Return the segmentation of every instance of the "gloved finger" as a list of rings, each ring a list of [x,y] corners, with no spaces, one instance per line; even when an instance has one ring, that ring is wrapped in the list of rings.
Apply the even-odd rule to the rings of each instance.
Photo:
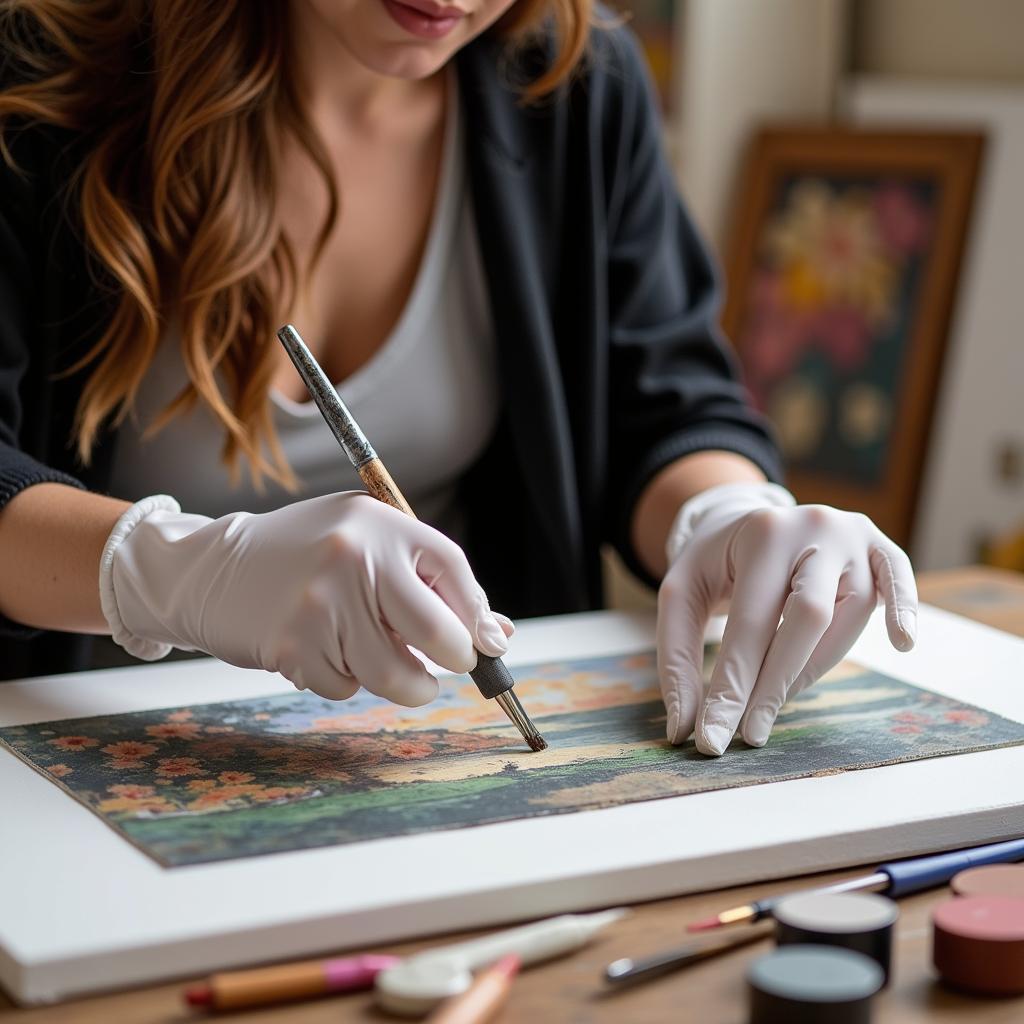
[[[492,610],[491,613],[498,622],[507,638],[510,638],[515,632],[516,627],[511,619],[501,613]]]
[[[405,642],[421,651],[435,663],[452,672],[463,673],[475,668],[477,655],[470,632],[443,599],[434,591],[411,569],[400,569],[378,579],[377,596],[381,613],[388,624]]]
[[[865,628],[876,606],[875,584],[867,564],[861,563],[849,568],[840,583],[835,612],[831,623],[803,669],[789,688],[786,699],[791,699],[814,683],[843,659]]]
[[[743,739],[752,746],[759,747],[766,743],[775,720],[795,679],[800,675],[833,620],[843,566],[839,561],[815,549],[801,560],[793,576],[790,593],[784,604],[782,621],[773,637],[742,717],[740,729]]]
[[[326,699],[340,701],[349,699],[359,691],[361,684],[353,677],[338,673],[320,651],[305,653],[301,659],[291,659],[286,656],[281,662],[278,671],[299,690],[308,690]]]
[[[732,739],[777,629],[789,588],[789,579],[773,558],[755,554],[748,558],[736,580],[720,650],[703,706],[698,716],[695,738],[697,750],[714,757],[722,754]]]
[[[490,609],[485,593],[477,581],[461,548],[440,534],[436,534],[421,550],[415,568],[418,575],[437,593],[469,631],[476,649],[491,657],[500,657],[508,651],[508,644],[505,631]]]
[[[897,650],[909,651],[916,643],[918,599],[915,577],[909,558],[903,550],[880,531],[876,531],[877,538],[871,549],[869,558],[878,592],[885,603],[885,620],[890,641]]]
[[[342,655],[329,596],[323,587],[313,587],[306,591],[298,607],[289,618],[275,644],[276,650],[270,663],[299,690],[308,689],[322,697],[333,700],[347,700],[359,690],[359,683],[350,673]]]
[[[666,737],[674,745],[683,744],[693,731],[703,693],[704,633],[709,617],[711,602],[707,586],[683,555],[670,569],[659,588],[657,622],[657,656],[659,681],[666,710]]]
[[[393,703],[408,707],[416,707],[429,703],[436,698],[439,688],[438,680],[429,673],[418,658],[380,622],[369,625],[356,639],[344,639],[345,657],[354,675],[364,689]]]
[[[367,581],[359,591],[340,591],[335,604],[338,634],[344,659],[351,673],[367,691],[399,705],[414,707],[429,703],[438,695],[438,681],[426,669],[422,663],[383,621],[376,596]]]

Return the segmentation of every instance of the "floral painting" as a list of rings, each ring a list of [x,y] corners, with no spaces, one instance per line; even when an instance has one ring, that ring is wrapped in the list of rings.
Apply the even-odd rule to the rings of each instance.
[[[337,704],[306,693],[0,728],[1,742],[164,866],[187,865],[582,810],[1024,743],[1024,726],[854,665],[845,663],[783,710],[768,747],[753,750],[737,740],[723,758],[706,759],[689,743],[675,748],[664,741],[665,715],[657,684],[654,655],[644,653],[530,666],[515,670],[517,692],[550,745],[544,752],[530,753],[493,703],[482,699],[467,676],[443,681],[441,697],[425,708],[404,709],[364,693]]]
[[[919,311],[919,297],[935,225],[939,191],[935,178],[790,175],[781,178],[758,239],[754,266],[736,338],[754,399],[776,424],[788,464],[799,470],[845,478],[866,486],[881,481],[895,408],[904,385],[909,344]]]

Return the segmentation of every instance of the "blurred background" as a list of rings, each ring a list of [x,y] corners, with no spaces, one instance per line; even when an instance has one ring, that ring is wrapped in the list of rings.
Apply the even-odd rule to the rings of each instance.
[[[723,317],[755,399],[777,425],[790,473],[789,485],[801,500],[822,501],[866,512],[910,551],[919,572],[982,563],[1024,572],[1024,255],[1018,250],[1024,235],[1024,4],[1019,0],[616,0],[645,46],[664,109],[666,142],[685,201],[716,252],[729,291]],[[618,606],[650,603],[651,597],[610,557],[609,601]]]

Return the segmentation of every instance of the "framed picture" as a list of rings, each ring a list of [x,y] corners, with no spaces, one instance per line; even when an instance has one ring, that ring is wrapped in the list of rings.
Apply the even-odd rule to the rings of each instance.
[[[722,322],[739,353],[754,401],[775,422],[786,462],[788,484],[800,501],[825,503],[864,512],[901,545],[909,542],[983,143],[981,134],[829,128],[767,128],[754,139],[739,193],[727,266],[727,301]]]

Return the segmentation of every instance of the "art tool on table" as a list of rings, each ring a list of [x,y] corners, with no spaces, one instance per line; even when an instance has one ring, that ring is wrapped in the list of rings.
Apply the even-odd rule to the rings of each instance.
[[[184,992],[185,1000],[190,1006],[216,1011],[233,1010],[369,989],[379,972],[401,962],[399,957],[376,954],[365,954],[351,957],[308,961],[212,975],[204,982],[190,987]]]
[[[649,980],[670,973],[683,967],[709,959],[729,950],[757,942],[770,935],[772,931],[771,925],[763,925],[717,937],[712,941],[692,941],[680,947],[643,959],[622,958],[611,963],[605,968],[604,977],[609,984],[620,986]]]
[[[851,950],[813,945],[794,945],[778,949],[754,962],[747,973],[750,1024],[869,1024],[871,1017],[871,1000],[883,985],[883,971],[869,957]]]
[[[958,896],[941,903],[932,913],[933,930],[932,961],[943,980],[955,988],[991,996],[1024,995],[1024,898],[993,896]]]
[[[445,1003],[429,1018],[430,1024],[483,1024],[494,1016],[508,997],[513,979],[520,967],[520,960],[514,953],[501,958],[498,962],[480,974],[466,992]]]
[[[286,325],[277,332],[278,337],[328,425],[371,495],[381,501],[415,518],[415,514],[315,358],[292,325]],[[520,732],[533,752],[543,750],[547,745],[513,691],[514,681],[503,661],[478,652],[477,666],[469,673],[481,694],[488,699],[493,698]]]
[[[522,967],[554,958],[584,946],[602,930],[628,913],[624,907],[585,915],[562,915],[462,943],[423,951],[381,972],[375,982],[377,1001],[383,1009],[401,1016],[423,1016],[443,1001],[467,991],[473,983],[473,970],[493,964],[504,956],[516,955]]]
[[[871,874],[808,891],[815,894],[861,892],[879,892],[895,898],[944,884],[961,871],[975,866],[1024,860],[1024,838],[884,864]],[[714,916],[688,924],[687,931],[694,932],[708,930],[737,923],[754,922],[771,915],[777,902],[784,896],[749,903],[724,911]]]
[[[864,954],[876,962],[882,970],[886,986],[890,977],[894,926],[899,916],[899,908],[894,901],[877,893],[814,893],[796,894],[780,900],[775,906],[776,940],[779,946],[794,945],[822,945],[848,949]]]
[[[951,889],[957,896],[991,896],[1024,899],[1024,864],[997,864],[973,868],[961,872],[951,880]]]

